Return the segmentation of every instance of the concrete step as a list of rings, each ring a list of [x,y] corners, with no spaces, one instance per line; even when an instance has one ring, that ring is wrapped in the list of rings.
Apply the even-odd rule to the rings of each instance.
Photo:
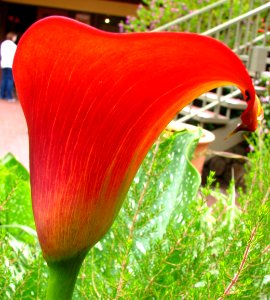
[[[245,110],[247,106],[247,105],[246,101],[240,99],[232,98],[228,98],[230,99],[226,99],[226,100],[221,102],[221,106],[224,107],[237,110]]]
[[[247,105],[246,101],[243,100],[238,98],[235,98],[235,95],[237,95],[241,93],[237,91],[236,92],[228,95],[222,96],[220,97],[220,106],[232,109],[241,110],[242,110],[246,109]],[[204,94],[199,97],[200,100],[210,102],[217,101],[219,98],[218,99],[218,94],[211,92],[209,92]]]
[[[180,113],[180,115],[184,115],[195,114],[195,116],[191,119],[193,119],[201,123],[206,123],[223,124],[227,124],[229,120],[230,119],[225,116],[220,114],[218,114],[210,110],[200,111],[201,108],[197,106],[193,105],[189,105],[191,106],[186,106]]]

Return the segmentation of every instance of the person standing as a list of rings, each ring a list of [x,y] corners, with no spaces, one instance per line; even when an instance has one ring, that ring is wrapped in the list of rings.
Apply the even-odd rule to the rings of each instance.
[[[14,82],[13,78],[12,69],[13,61],[17,46],[15,43],[17,39],[17,35],[15,33],[11,32],[6,35],[6,40],[1,43],[0,51],[1,59],[2,76],[1,89],[1,99],[5,99],[10,102],[14,102],[15,100],[13,97]]]

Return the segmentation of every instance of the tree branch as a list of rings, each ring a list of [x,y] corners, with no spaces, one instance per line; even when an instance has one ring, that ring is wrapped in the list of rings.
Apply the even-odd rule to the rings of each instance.
[[[143,200],[149,185],[153,167],[156,156],[158,151],[159,145],[159,139],[156,143],[153,155],[149,169],[147,173],[147,177],[148,179],[141,194],[139,199],[137,208],[133,217],[131,226],[129,231],[129,235],[127,241],[132,241],[134,233],[135,227]],[[124,280],[124,273],[126,269],[128,261],[128,256],[131,249],[131,247],[128,247],[121,265],[121,272],[116,295],[115,300],[119,299],[121,296],[121,292],[123,288]]]
[[[257,226],[252,229],[249,241],[244,252],[243,258],[241,262],[238,270],[234,277],[231,281],[230,283],[225,290],[222,297],[221,297],[217,300],[223,300],[225,296],[230,294],[230,291],[232,288],[237,282],[247,260],[250,249],[252,242],[253,241],[257,231],[258,226]]]

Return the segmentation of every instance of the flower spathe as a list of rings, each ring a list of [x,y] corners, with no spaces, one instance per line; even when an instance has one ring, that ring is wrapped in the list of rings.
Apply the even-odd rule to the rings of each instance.
[[[35,23],[20,40],[14,62],[14,75],[18,93],[28,125],[30,149],[30,169],[33,209],[39,239],[44,256],[48,262],[65,260],[91,248],[108,230],[116,216],[140,164],[151,146],[161,132],[178,111],[202,93],[222,85],[237,85],[248,99],[248,107],[245,113],[250,117],[243,119],[245,129],[255,130],[260,107],[248,74],[238,57],[225,46],[211,38],[185,33],[151,33],[125,34],[105,33],[70,19],[59,17],[50,17]]]

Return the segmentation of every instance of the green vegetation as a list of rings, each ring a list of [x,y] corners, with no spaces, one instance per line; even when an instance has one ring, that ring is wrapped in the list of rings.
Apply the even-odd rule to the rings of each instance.
[[[135,16],[127,16],[126,21],[120,23],[119,27],[121,32],[142,32],[151,30],[175,20],[181,17],[186,16],[200,9],[217,2],[216,0],[199,0],[195,1],[187,0],[178,1],[168,0],[143,0],[141,5],[139,5]],[[240,1],[228,0],[226,3],[219,7],[214,9],[207,13],[207,18],[203,14],[203,18],[200,16],[194,17],[190,20],[181,24],[170,27],[170,31],[179,31],[202,32],[240,15],[265,3],[263,0],[258,0],[250,1],[246,0]]]
[[[236,198],[236,192],[232,181],[226,195],[220,192],[218,187],[212,188],[214,181],[214,174],[210,174],[207,186],[199,187],[200,182],[198,172],[191,166],[189,159],[199,136],[185,132],[174,134],[168,138],[161,137],[149,153],[135,178],[123,207],[111,230],[105,236],[89,253],[80,272],[73,299],[218,299],[266,299],[270,298],[269,233],[269,210],[270,176],[269,172],[270,148],[270,138],[261,131],[260,135],[254,134],[249,139],[254,151],[250,153],[245,179],[247,189],[239,192],[240,196]],[[34,228],[30,199],[29,177],[26,171],[11,155],[0,161],[0,232],[1,236],[0,257],[0,299],[44,299],[46,290],[48,272],[41,253]],[[218,201],[211,207],[206,206],[208,195],[214,196]]]

